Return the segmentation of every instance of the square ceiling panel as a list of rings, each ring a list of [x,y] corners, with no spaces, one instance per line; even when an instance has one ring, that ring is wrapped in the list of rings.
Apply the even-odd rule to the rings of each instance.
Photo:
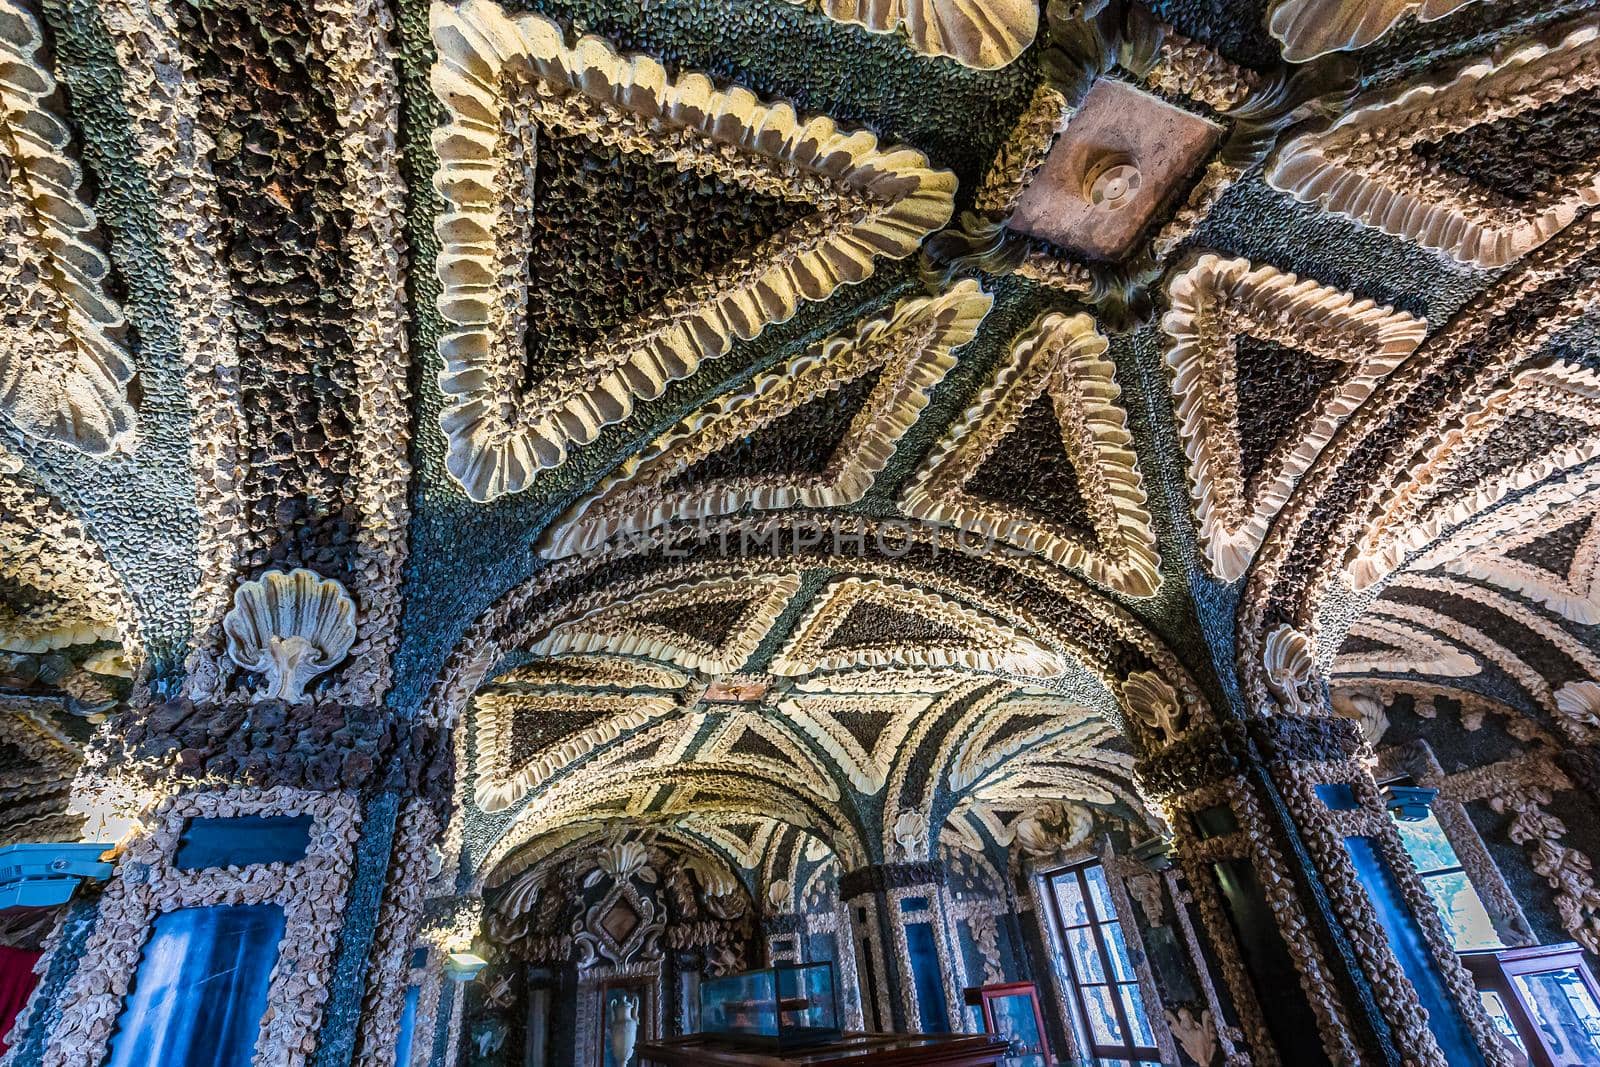
[[[1223,132],[1217,124],[1120,81],[1104,77],[1091,88],[1082,105],[1053,145],[1042,167],[1021,194],[1009,228],[1049,242],[1091,260],[1119,261],[1133,252],[1149,223],[1207,158]]]

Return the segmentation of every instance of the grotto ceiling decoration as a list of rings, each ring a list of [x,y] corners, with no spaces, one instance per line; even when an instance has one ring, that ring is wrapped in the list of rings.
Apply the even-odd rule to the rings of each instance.
[[[1553,747],[1600,736],[1600,222],[1600,22],[1587,4],[1505,0],[1276,0],[1255,4],[778,0],[699,2],[268,0],[0,0],[1,260],[0,412],[0,768],[30,796],[6,834],[57,838],[74,824],[64,798],[84,758],[240,774],[239,724],[296,718],[307,744],[283,756],[313,788],[359,779],[417,723],[449,730],[437,789],[455,794],[445,852],[466,879],[502,888],[564,849],[610,849],[619,820],[640,826],[639,848],[711,858],[795,906],[824,860],[842,869],[1015,843],[1038,855],[1084,840],[1094,819],[1155,833],[1163,820],[1135,786],[1138,755],[1235,705],[1295,707],[1298,683],[1328,679],[1336,707],[1379,739],[1395,702]],[[233,708],[219,729],[193,709]]]

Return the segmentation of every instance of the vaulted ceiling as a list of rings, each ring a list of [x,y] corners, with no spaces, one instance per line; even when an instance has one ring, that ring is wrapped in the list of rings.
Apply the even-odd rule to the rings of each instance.
[[[1402,692],[1491,704],[1558,739],[1600,724],[1600,357],[1597,352],[1600,22],[1586,3],[1336,0],[1132,5],[917,0],[862,6],[826,1],[128,0],[69,6],[0,0],[6,170],[0,401],[0,680],[6,761],[63,793],[96,718],[119,703],[247,700],[260,680],[227,660],[221,625],[239,583],[270,569],[309,568],[349,590],[358,630],[350,660],[315,685],[312,697],[455,728],[460,813],[452,834],[475,871],[624,817],[721,844],[722,854],[767,857],[755,839],[823,841],[842,863],[929,856],[943,842],[1005,841],[1038,805],[1077,803],[1148,830],[1160,822],[1134,788],[1133,763],[1153,724],[1259,698],[1260,641],[1282,624],[1310,634],[1339,706]]]

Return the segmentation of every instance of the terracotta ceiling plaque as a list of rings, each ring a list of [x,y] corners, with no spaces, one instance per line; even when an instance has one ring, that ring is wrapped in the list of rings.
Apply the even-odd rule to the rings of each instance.
[[[1009,227],[1095,260],[1120,260],[1133,252],[1151,219],[1204,161],[1222,134],[1220,126],[1124,83],[1104,77],[1094,85],[1019,200]]]

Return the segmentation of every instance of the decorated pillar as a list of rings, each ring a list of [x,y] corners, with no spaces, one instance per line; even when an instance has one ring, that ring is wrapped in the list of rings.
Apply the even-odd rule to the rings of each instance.
[[[1166,809],[1172,830],[1172,849],[1186,876],[1232,997],[1235,1028],[1255,1063],[1410,1064],[1448,1065],[1508,1063],[1400,838],[1371,772],[1358,723],[1331,713],[1303,638],[1288,630],[1267,641],[1272,706],[1247,717],[1207,722],[1159,699],[1129,700],[1155,745],[1140,767],[1141,783]]]
[[[864,1022],[869,1030],[935,1033],[960,1030],[960,992],[947,977],[956,973],[945,912],[945,869],[938,861],[873,864],[844,874],[840,881],[840,895],[849,914],[857,953],[857,970],[862,992]]]
[[[91,1067],[98,1064],[312,1063],[334,1031],[354,1036],[375,909],[385,917],[397,902],[373,908],[392,866],[427,867],[414,853],[435,833],[446,790],[435,776],[430,731],[410,728],[382,706],[337,699],[310,687],[346,658],[356,634],[354,603],[340,583],[299,568],[241,583],[223,623],[231,678],[199,701],[186,696],[126,709],[104,724],[88,752],[74,803],[87,814],[86,838],[117,842],[110,879],[95,901],[84,901],[45,964],[45,990],[20,1017],[9,1064]],[[410,944],[392,945],[379,932],[373,952],[403,978],[415,954]],[[394,1062],[399,1031],[392,1026],[375,1061]]]

